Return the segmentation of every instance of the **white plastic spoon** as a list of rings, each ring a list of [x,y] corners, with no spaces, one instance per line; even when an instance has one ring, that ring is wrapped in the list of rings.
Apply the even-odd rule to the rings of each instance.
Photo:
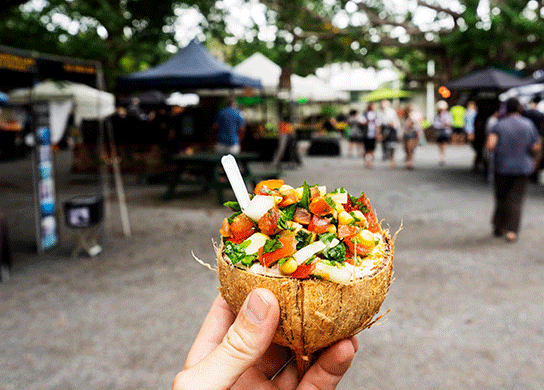
[[[235,158],[230,154],[225,155],[221,158],[221,162],[231,186],[234,192],[236,198],[242,210],[244,210],[247,206],[250,201],[247,188],[243,179]]]

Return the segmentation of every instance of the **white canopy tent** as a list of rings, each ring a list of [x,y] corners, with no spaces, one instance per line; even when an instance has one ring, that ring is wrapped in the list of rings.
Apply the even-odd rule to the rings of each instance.
[[[103,119],[111,115],[115,112],[115,98],[113,94],[95,89],[84,84],[63,81],[59,82],[51,81],[47,81],[36,84],[33,88],[25,88],[13,90],[9,95],[9,102],[15,104],[29,104],[33,102],[44,101],[49,101],[51,122],[50,124],[53,143],[58,142],[63,136],[70,113],[73,113],[75,124],[80,125],[83,120],[90,120]]]
[[[349,98],[348,93],[337,90],[314,75],[303,77],[296,75],[291,75],[291,95],[294,100],[305,99],[312,102],[340,101],[347,101]],[[263,85],[265,93],[270,94],[277,94],[279,90],[279,81],[281,73],[281,67],[260,53],[255,53],[233,68],[237,73],[254,78],[260,79]]]

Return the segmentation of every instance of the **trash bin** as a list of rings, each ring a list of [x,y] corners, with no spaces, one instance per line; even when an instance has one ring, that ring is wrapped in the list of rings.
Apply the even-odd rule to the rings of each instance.
[[[66,224],[72,228],[86,228],[100,224],[103,218],[103,196],[77,196],[72,198],[64,203],[64,211]]]
[[[79,242],[72,255],[77,256],[80,251],[84,251],[90,256],[96,256],[102,251],[102,247],[97,243],[97,239],[100,225],[103,219],[103,206],[104,200],[102,196],[91,195],[93,196],[77,196],[65,202],[64,205],[65,223],[71,228],[77,229]]]

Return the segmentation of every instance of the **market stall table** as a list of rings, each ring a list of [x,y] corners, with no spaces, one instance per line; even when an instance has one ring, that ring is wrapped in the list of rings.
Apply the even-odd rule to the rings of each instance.
[[[178,185],[191,185],[202,186],[204,191],[208,191],[211,188],[215,189],[218,203],[223,205],[224,201],[223,190],[230,187],[221,164],[221,158],[224,154],[212,152],[202,152],[193,154],[173,155],[169,157],[168,161],[176,167],[169,180],[167,189],[164,195],[164,199],[171,199],[173,196]],[[250,168],[250,163],[259,161],[260,157],[258,153],[253,153],[244,152],[234,155],[237,161],[245,182],[254,186],[260,181],[266,179],[279,177],[282,172],[277,170],[262,172],[255,172]]]

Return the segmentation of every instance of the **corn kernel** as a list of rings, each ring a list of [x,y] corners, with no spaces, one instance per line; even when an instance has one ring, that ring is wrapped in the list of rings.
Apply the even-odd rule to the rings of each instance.
[[[338,214],[338,223],[344,225],[346,225],[354,221],[355,220],[354,217],[345,211],[343,211]]]
[[[279,193],[284,194],[289,190],[293,189],[293,187],[289,185],[286,184],[282,185],[279,189]]]
[[[331,233],[335,233],[335,234],[337,233],[337,229],[335,225],[333,224],[331,224],[328,229],[328,232]]]
[[[354,212],[353,210],[353,216],[357,222],[357,225],[363,227],[367,226],[367,220],[363,213],[359,210],[355,210]]]
[[[289,275],[291,274],[297,269],[298,265],[297,261],[293,258],[291,257],[282,264],[279,268],[281,273],[284,274]]]
[[[339,214],[344,211],[345,212],[344,206],[340,203],[335,203],[335,209],[337,212]]]
[[[366,229],[359,231],[358,237],[360,241],[361,245],[362,245],[369,248],[373,248],[375,245],[375,238],[373,233]]]

